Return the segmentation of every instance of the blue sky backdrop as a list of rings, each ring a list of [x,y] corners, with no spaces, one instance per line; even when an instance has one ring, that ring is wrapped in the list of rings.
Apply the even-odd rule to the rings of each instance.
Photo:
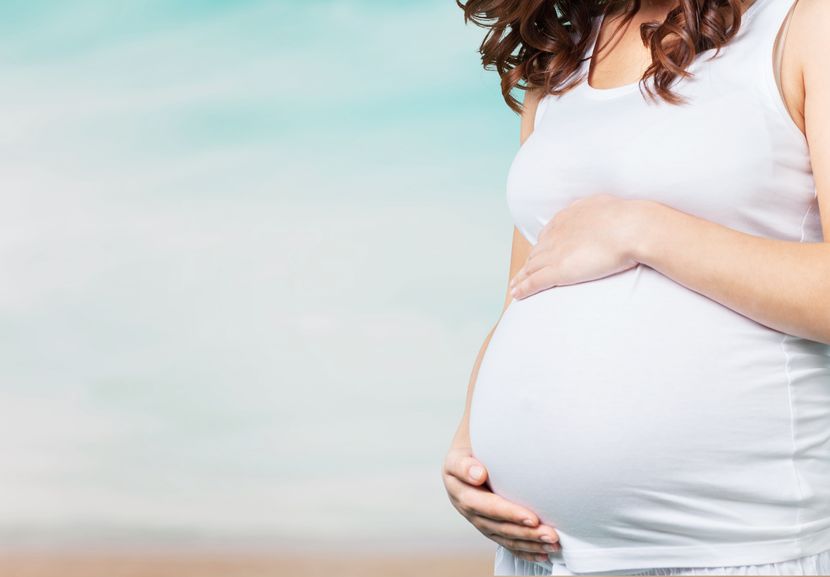
[[[105,539],[115,543],[378,543],[490,546],[450,506],[440,481],[440,465],[459,418],[474,357],[503,305],[512,230],[504,197],[507,169],[518,146],[519,119],[501,100],[497,74],[481,70],[477,48],[485,31],[465,23],[453,0],[393,1],[0,1],[0,390],[0,538],[4,543],[45,545]]]

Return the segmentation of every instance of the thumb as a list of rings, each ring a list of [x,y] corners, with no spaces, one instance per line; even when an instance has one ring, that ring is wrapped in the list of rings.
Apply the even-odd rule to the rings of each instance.
[[[476,485],[483,484],[487,478],[487,470],[478,460],[470,458],[467,469],[467,476],[470,483]]]

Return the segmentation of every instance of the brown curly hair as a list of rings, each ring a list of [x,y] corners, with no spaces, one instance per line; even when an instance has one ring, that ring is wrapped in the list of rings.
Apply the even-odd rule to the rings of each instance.
[[[510,94],[516,86],[521,90],[544,88],[544,94],[563,94],[584,79],[574,76],[587,54],[590,45],[593,19],[601,15],[620,12],[625,15],[621,26],[629,22],[640,9],[641,0],[466,0],[454,0],[464,12],[464,23],[470,21],[488,30],[479,48],[484,69],[496,69],[501,79],[502,96],[512,110],[520,114],[522,108],[519,101]],[[652,62],[638,82],[651,99],[661,98],[672,104],[686,103],[684,99],[671,91],[670,87],[677,78],[694,76],[686,70],[700,52],[715,49],[715,54],[738,33],[741,25],[742,6],[754,0],[677,0],[677,5],[668,12],[663,22],[647,22],[640,25],[642,43],[650,48]],[[645,82],[652,77],[655,91]]]

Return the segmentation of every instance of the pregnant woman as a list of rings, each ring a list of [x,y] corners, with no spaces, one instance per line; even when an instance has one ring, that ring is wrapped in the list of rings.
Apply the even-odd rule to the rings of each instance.
[[[496,542],[496,575],[723,575],[830,575],[830,241],[830,153],[830,0],[467,0],[464,19],[490,28],[481,48],[484,64],[497,67],[507,105],[521,113],[521,144],[507,175],[507,202],[514,224],[509,289],[502,314],[481,348],[469,386],[466,409],[442,468],[451,503],[481,532]],[[509,94],[515,86],[527,91],[522,106]]]

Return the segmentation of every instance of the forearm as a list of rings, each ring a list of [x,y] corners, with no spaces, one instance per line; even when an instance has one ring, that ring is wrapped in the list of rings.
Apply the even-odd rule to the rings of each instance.
[[[631,258],[652,268],[690,289],[702,294],[760,323],[782,332],[830,344],[830,243],[803,243],[758,237],[682,212],[660,203],[649,201],[632,201],[637,203],[638,222],[636,238],[631,242]]]

